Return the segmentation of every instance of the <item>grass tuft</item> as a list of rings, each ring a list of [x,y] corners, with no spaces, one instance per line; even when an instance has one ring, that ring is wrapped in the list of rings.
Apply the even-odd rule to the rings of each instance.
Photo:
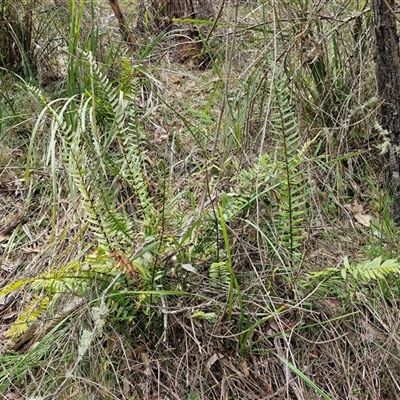
[[[17,9],[32,13],[33,52],[22,45],[21,31],[6,29],[6,38],[0,38],[0,49],[19,49],[8,61],[20,60],[23,72],[3,63],[7,52],[0,51],[0,287],[0,392],[8,398],[76,399],[315,399],[392,399],[398,391],[398,300],[399,296],[398,229],[389,216],[391,200],[381,188],[381,150],[386,138],[379,128],[370,37],[370,11],[358,2],[285,1],[215,3],[216,19],[178,17],[169,31],[153,33],[148,13],[141,16],[146,29],[137,34],[135,53],[121,38],[117,22],[109,19],[104,5],[81,2],[49,9],[47,4],[6,4],[1,16],[9,22]],[[190,47],[201,48],[208,68],[193,59]],[[197,37],[188,35],[188,26],[196,27]]]

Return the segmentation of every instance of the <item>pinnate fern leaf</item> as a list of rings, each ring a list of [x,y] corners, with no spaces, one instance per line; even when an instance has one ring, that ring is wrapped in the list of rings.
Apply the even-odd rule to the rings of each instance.
[[[15,322],[11,326],[7,332],[6,337],[13,339],[19,337],[28,330],[29,326],[39,318],[47,308],[50,300],[48,296],[35,296],[24,308],[19,314]]]
[[[355,280],[359,280],[366,281],[383,279],[384,278],[391,274],[400,274],[400,265],[396,259],[390,259],[382,262],[382,255],[374,259],[366,261],[355,265],[350,265],[348,261],[345,262],[345,266],[342,270],[342,276],[346,277],[347,273],[351,274]]]

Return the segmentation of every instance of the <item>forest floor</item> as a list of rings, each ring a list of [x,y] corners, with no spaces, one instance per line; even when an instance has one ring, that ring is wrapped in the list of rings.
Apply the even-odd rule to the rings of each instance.
[[[42,77],[28,81],[8,74],[1,75],[0,183],[0,397],[6,399],[258,399],[398,399],[399,351],[399,230],[390,217],[390,198],[383,189],[377,100],[369,39],[369,13],[353,4],[351,11],[330,3],[301,19],[302,4],[292,4],[291,14],[283,3],[272,11],[261,3],[227,7],[207,45],[211,63],[201,69],[190,52],[192,41],[174,32],[149,38],[143,35],[138,53],[130,54],[118,40],[118,28],[110,32],[117,47],[110,49],[104,28],[99,27],[98,52],[76,51],[73,61],[53,60],[58,78],[48,87]],[[318,42],[312,58],[304,53]],[[355,26],[363,31],[356,37]]]

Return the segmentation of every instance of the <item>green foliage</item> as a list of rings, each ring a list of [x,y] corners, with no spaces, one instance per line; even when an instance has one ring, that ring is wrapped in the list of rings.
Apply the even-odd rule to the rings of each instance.
[[[235,299],[237,299],[239,306],[240,314],[239,325],[238,327],[240,332],[242,330],[244,319],[243,297],[242,295],[240,286],[235,273],[233,269],[233,263],[230,244],[228,234],[226,222],[223,213],[221,206],[219,209],[219,213],[221,228],[223,236],[227,258],[225,266],[226,270],[229,274],[229,282],[228,305],[228,320],[230,320],[232,316],[233,308]]]
[[[25,354],[14,353],[1,355],[0,384],[0,392],[6,394],[10,387],[15,387],[16,382],[21,383],[27,388],[30,380],[27,376],[31,371],[36,369],[42,360],[47,358],[53,349],[57,347],[57,343],[61,340],[65,340],[65,335],[68,334],[65,328],[58,327],[48,335],[43,338],[33,349]]]
[[[13,339],[20,336],[29,328],[30,324],[36,321],[44,312],[47,308],[49,304],[49,297],[41,295],[40,296],[36,295],[32,300],[28,302],[20,312],[17,318],[7,332],[6,337]]]
[[[389,280],[392,276],[398,278],[400,271],[400,263],[395,259],[389,259],[382,262],[382,255],[372,260],[367,260],[360,263],[351,264],[346,256],[343,261],[343,266],[341,269],[329,267],[321,271],[308,273],[306,281],[299,280],[299,285],[307,288],[316,286],[316,292],[325,295],[333,295],[346,299],[352,298],[355,293],[364,287],[368,290],[372,290],[379,284],[379,291],[387,287],[389,283],[397,282],[399,279]],[[388,295],[389,299],[393,295]],[[395,288],[395,283],[392,287]]]
[[[274,158],[267,154],[261,155],[251,167],[240,173],[236,180],[237,186],[228,193],[223,194],[222,199],[224,217],[229,221],[239,218],[248,218],[251,212],[256,206],[263,209],[264,229],[274,236],[274,245],[279,246],[286,250],[286,258],[291,267],[300,262],[304,237],[303,233],[307,217],[308,186],[305,177],[305,164],[308,160],[306,156],[309,146],[313,142],[309,140],[302,144],[296,116],[295,108],[292,102],[287,82],[285,78],[279,76],[272,95],[274,99],[270,120],[270,133],[276,145]]]
[[[197,311],[191,315],[191,318],[195,320],[200,320],[198,321],[204,320],[208,322],[213,324],[216,322],[217,318],[217,314],[213,312],[206,313],[203,311]]]
[[[277,144],[275,166],[275,173],[278,179],[279,185],[276,190],[276,197],[274,214],[276,214],[276,221],[275,226],[278,232],[280,243],[287,249],[289,262],[292,267],[294,262],[299,262],[302,254],[300,250],[304,237],[303,233],[306,217],[307,190],[304,166],[305,156],[309,143],[301,146],[296,114],[292,103],[288,85],[286,79],[278,79],[274,93],[276,97],[275,111],[271,119],[271,134]]]
[[[317,385],[306,375],[293,364],[285,358],[280,355],[275,353],[275,356],[287,367],[292,371],[304,382],[311,388],[320,395],[322,399],[329,400],[333,400],[328,394]]]
[[[30,75],[32,66],[32,58],[34,49],[33,42],[34,27],[33,20],[33,11],[34,1],[3,1],[0,11],[0,18],[2,30],[2,34],[0,38],[0,67],[12,70],[18,73],[22,73],[26,76]]]
[[[264,154],[249,168],[241,172],[234,180],[236,184],[230,191],[222,194],[221,202],[223,206],[224,216],[228,222],[238,218],[248,217],[256,205],[261,204],[269,209],[271,203],[270,199],[275,197],[275,191],[279,184],[276,179],[273,162],[268,154]]]
[[[76,222],[94,244],[96,249],[93,253],[85,254],[82,261],[75,260],[63,265],[53,265],[48,272],[29,278],[20,279],[2,289],[1,293],[6,294],[25,287],[43,300],[33,319],[42,314],[64,294],[71,293],[81,297],[89,295],[94,281],[99,287],[107,287],[118,274],[123,274],[141,289],[140,293],[129,295],[114,282],[113,295],[110,305],[112,317],[119,321],[132,319],[137,309],[143,304],[151,303],[153,294],[145,292],[153,285],[154,278],[159,273],[153,265],[152,251],[162,253],[166,249],[154,239],[163,223],[164,212],[157,216],[156,205],[149,193],[148,184],[151,161],[147,156],[147,135],[142,123],[142,114],[138,106],[143,83],[142,78],[136,77],[130,80],[125,93],[111,83],[95,61],[92,54],[76,51],[80,58],[80,69],[85,87],[80,95],[48,101],[43,92],[29,85],[28,89],[44,107],[38,118],[32,133],[25,176],[29,181],[34,155],[34,144],[43,125],[49,118],[50,138],[47,150],[47,161],[52,169],[54,205],[59,195],[59,182],[56,178],[60,171],[56,160],[61,160],[67,179],[69,198],[75,210]],[[18,327],[13,326],[9,335],[15,337],[26,331],[28,325],[20,323],[30,309],[30,303],[18,320]],[[59,210],[53,208],[54,221]],[[161,289],[162,282],[156,282]],[[132,240],[136,242],[132,249]]]
[[[392,274],[400,274],[400,265],[396,259],[390,259],[382,262],[382,257],[380,256],[372,260],[368,260],[364,262],[353,265],[350,264],[346,256],[343,262],[345,267],[340,270],[343,279],[346,279],[348,273],[350,273],[355,281],[360,281],[358,280],[366,281],[383,279]]]
[[[61,139],[63,154],[63,162],[69,177],[70,190],[74,204],[82,204],[90,229],[103,246],[108,247],[112,240],[122,244],[130,243],[132,236],[132,220],[118,208],[118,200],[121,195],[120,190],[121,183],[132,192],[130,200],[137,198],[139,207],[136,208],[136,218],[140,220],[146,234],[151,235],[154,224],[155,210],[147,190],[146,153],[146,139],[145,132],[140,123],[136,104],[141,84],[140,79],[134,79],[129,90],[131,94],[127,97],[117,88],[113,87],[107,78],[99,69],[91,54],[83,54],[86,61],[87,87],[80,97],[76,96],[65,101],[61,99],[48,103],[41,93],[31,88],[44,104],[52,119],[51,137]],[[51,159],[55,159],[56,147],[50,147]],[[32,135],[33,141],[40,124],[40,118]],[[41,118],[46,118],[43,112]]]
[[[99,282],[107,282],[118,273],[118,266],[115,265],[115,260],[102,249],[98,250],[88,254],[82,262],[72,261],[63,266],[59,267],[54,266],[48,273],[44,273],[32,278],[23,278],[3,287],[0,291],[0,297],[14,292],[19,289],[26,288],[33,294],[33,298],[24,307],[7,333],[7,336],[13,339],[24,333],[29,327],[30,323],[34,322],[43,314],[47,311],[49,307],[59,300],[62,295],[68,293],[72,293],[80,297],[87,296],[91,288],[91,283],[95,280]]]
[[[225,261],[221,261],[223,262],[215,262],[211,264],[209,274],[211,280],[211,284],[216,288],[221,287],[228,286],[230,281],[230,274]]]
[[[332,232],[329,222],[338,218],[334,213],[356,197],[368,202],[361,172],[355,181],[348,171],[358,169],[356,157],[372,154],[370,138],[355,147],[354,128],[366,135],[359,122],[375,119],[376,100],[369,100],[358,80],[363,81],[368,52],[357,55],[345,42],[362,47],[367,33],[352,36],[351,23],[360,21],[362,29],[369,24],[356,6],[306,1],[275,2],[273,8],[266,2],[240,2],[221,10],[218,21],[178,20],[174,23],[195,22],[212,27],[204,42],[216,36],[220,55],[212,55],[213,71],[200,72],[175,64],[175,53],[180,53],[181,43],[166,50],[167,40],[180,36],[178,31],[143,40],[146,44],[134,54],[122,50],[125,44],[112,41],[105,55],[94,12],[97,3],[70,2],[64,16],[70,19],[57,36],[68,59],[63,94],[37,89],[33,80],[24,86],[42,109],[28,113],[38,119],[33,130],[24,125],[24,140],[30,140],[27,151],[10,132],[26,117],[12,89],[0,93],[0,138],[7,137],[3,166],[21,149],[25,174],[13,166],[11,182],[2,175],[1,195],[17,185],[28,216],[6,241],[4,263],[12,264],[29,243],[38,241],[39,255],[23,254],[21,259],[33,259],[34,268],[0,289],[0,297],[14,292],[25,301],[6,335],[12,343],[41,319],[47,333],[22,356],[1,357],[0,391],[5,394],[10,387],[21,389],[24,395],[60,398],[82,392],[89,398],[106,398],[113,395],[137,398],[160,396],[221,397],[217,383],[232,372],[249,380],[249,388],[258,387],[246,364],[247,354],[255,361],[278,358],[285,368],[264,385],[287,397],[308,388],[327,400],[326,387],[332,388],[333,398],[341,397],[341,384],[323,385],[320,373],[327,359],[331,368],[353,365],[347,355],[350,321],[335,327],[336,320],[322,322],[307,307],[314,294],[334,293],[336,298],[353,300],[358,294],[378,285],[381,295],[397,304],[395,284],[399,285],[399,261],[377,259],[351,265],[346,257],[343,268],[334,268],[325,257],[322,272],[311,272],[315,266],[307,257],[320,243],[322,230]],[[69,298],[88,301],[53,327],[50,322]],[[395,230],[386,222],[373,257],[388,249],[386,235],[393,235],[392,257],[396,257]],[[181,378],[182,365],[191,365],[194,358],[204,376]],[[361,362],[372,342],[360,349],[355,342],[350,356]],[[232,380],[229,385],[230,397],[239,398],[243,393]],[[320,192],[329,193],[330,207],[318,204]],[[357,387],[356,368],[343,371]],[[341,353],[337,360],[325,351],[331,345]],[[303,366],[315,364],[315,383]],[[150,383],[155,364],[162,379]],[[271,339],[283,352],[271,353]],[[333,138],[341,146],[323,148]],[[174,390],[168,393],[170,377],[175,377]],[[58,30],[49,23],[39,30]],[[313,343],[313,348],[304,352],[304,343]],[[131,370],[132,359],[143,364]],[[338,200],[334,188],[347,197]],[[24,181],[27,190],[19,190],[19,181]],[[56,346],[47,346],[55,338],[60,338]],[[312,242],[305,247],[305,232]],[[384,385],[391,378],[379,375]],[[36,222],[37,202],[41,208]],[[151,25],[144,13],[144,25]],[[331,236],[332,242],[343,239]],[[319,143],[311,149],[317,136]]]

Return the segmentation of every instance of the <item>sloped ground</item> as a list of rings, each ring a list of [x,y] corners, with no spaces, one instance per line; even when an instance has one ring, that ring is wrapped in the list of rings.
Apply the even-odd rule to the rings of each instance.
[[[265,108],[259,103],[260,91],[253,91],[254,74],[243,88],[246,67],[256,51],[245,37],[235,56],[228,94],[223,91],[225,74],[216,67],[205,72],[172,63],[162,46],[154,50],[158,64],[147,66],[152,78],[144,83],[137,98],[142,112],[140,120],[147,137],[140,150],[146,155],[144,178],[158,217],[152,238],[145,235],[140,199],[121,178],[114,206],[133,222],[128,243],[111,236],[109,248],[102,247],[83,196],[75,195],[61,135],[57,137],[55,162],[49,160],[49,125],[44,123],[31,150],[25,129],[3,127],[0,162],[1,336],[0,385],[4,399],[40,398],[53,399],[394,399],[398,397],[398,276],[394,273],[379,279],[345,279],[335,272],[342,268],[345,255],[355,263],[383,254],[385,259],[397,257],[397,230],[387,217],[387,198],[378,188],[379,161],[375,145],[379,141],[372,127],[376,112],[374,101],[364,112],[352,110],[353,126],[365,128],[362,134],[343,125],[319,127],[303,116],[311,111],[303,108],[299,125],[310,125],[302,131],[301,144],[314,138],[317,129],[322,139],[305,155],[302,174],[305,178],[307,220],[301,223],[301,247],[290,253],[278,222],[285,200],[278,186],[266,191],[267,178],[273,182],[280,169],[264,172],[274,159],[257,164]],[[221,109],[235,99],[238,117],[250,108],[256,111],[236,120]],[[265,136],[266,154],[278,152],[274,138]],[[126,156],[128,150],[111,144],[108,155]],[[347,120],[346,107],[340,106],[335,118]],[[358,82],[359,93],[374,85],[369,82]],[[132,256],[141,252],[147,253],[147,259]],[[243,10],[243,24],[251,14]],[[312,278],[311,272],[328,272]],[[87,184],[95,197],[96,186]],[[85,160],[92,157],[88,146]],[[319,159],[316,154],[332,151]],[[249,92],[255,97],[244,101]],[[39,112],[30,110],[35,119]],[[235,130],[235,122],[243,128]]]

